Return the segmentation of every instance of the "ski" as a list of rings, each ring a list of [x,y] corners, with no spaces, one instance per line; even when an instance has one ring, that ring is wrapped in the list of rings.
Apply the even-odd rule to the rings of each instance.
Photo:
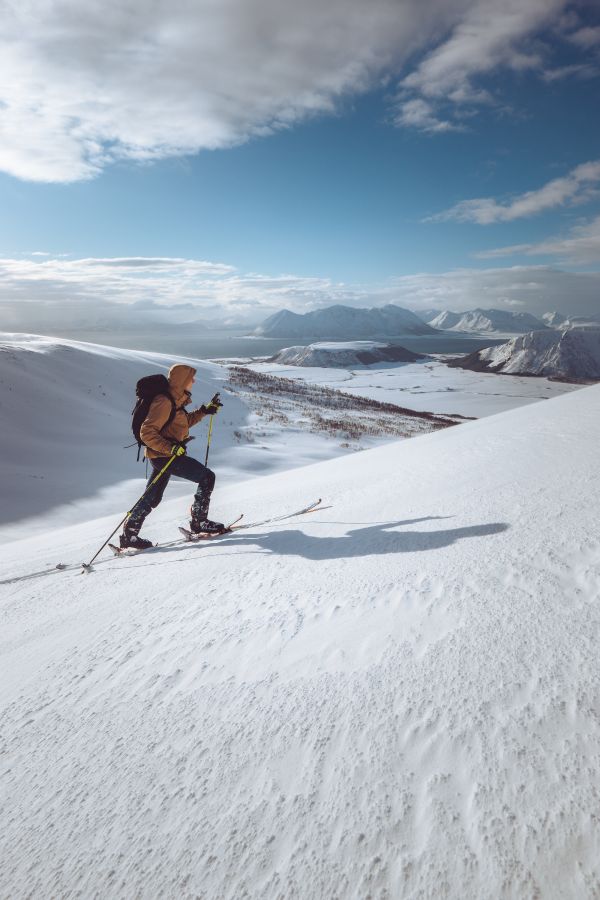
[[[110,543],[107,545],[116,557],[127,556],[132,556],[146,551],[151,550],[161,545],[155,544],[150,547],[144,548],[122,548],[116,545]]]
[[[248,529],[287,520],[288,519],[311,513],[318,510],[322,502],[322,498],[320,498],[303,509],[294,511],[294,512],[272,517],[259,521],[251,522],[238,526],[236,530]]]
[[[187,542],[197,542],[203,540],[212,540],[227,534],[242,527],[238,525],[243,517],[243,513],[228,525],[224,527],[223,531],[215,533],[195,533],[181,526],[178,529],[184,537]]]

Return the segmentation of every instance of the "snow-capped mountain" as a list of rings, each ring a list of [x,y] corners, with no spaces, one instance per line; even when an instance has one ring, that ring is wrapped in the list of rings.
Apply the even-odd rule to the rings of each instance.
[[[409,310],[391,304],[381,307],[366,309],[337,305],[303,314],[298,314],[285,309],[266,319],[253,333],[267,337],[307,339],[326,339],[335,340],[414,335],[434,334],[435,331]]]
[[[268,361],[288,365],[309,367],[342,368],[370,365],[377,363],[394,362],[412,362],[424,358],[423,354],[418,354],[399,346],[390,346],[377,342],[359,341],[345,343],[339,342],[328,343],[322,342],[308,345],[287,348],[280,351]]]
[[[560,332],[552,330],[532,332],[513,339],[503,344],[481,350],[447,364],[479,371],[499,372],[507,374],[532,375],[570,379],[600,379],[600,327],[566,329]]]
[[[436,329],[465,332],[488,333],[521,333],[539,329],[543,329],[547,326],[535,317],[527,313],[519,313],[495,309],[484,310],[479,308],[462,313],[447,311],[440,313],[428,323]]]
[[[600,629],[597,447],[600,443],[599,385],[561,397],[374,450],[230,485],[219,479],[212,508],[226,522],[244,511],[248,523],[294,511],[321,497],[321,512],[256,526],[198,546],[175,541],[190,498],[168,499],[149,518],[144,533],[163,545],[129,559],[103,553],[89,576],[79,570],[111,532],[114,515],[13,543],[0,561],[0,731],[3,743],[0,897],[213,898],[448,898],[595,897],[600,879],[598,807],[598,634]],[[67,447],[57,429],[54,453]]]
[[[544,323],[549,327],[554,328],[561,328],[568,320],[566,316],[562,313],[557,311],[550,311],[543,314],[541,318]]]

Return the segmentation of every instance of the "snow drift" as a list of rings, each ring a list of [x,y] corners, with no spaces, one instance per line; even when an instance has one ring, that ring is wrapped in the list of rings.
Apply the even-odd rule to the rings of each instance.
[[[503,344],[481,350],[460,359],[449,361],[447,365],[479,371],[486,371],[517,375],[528,375],[552,377],[560,379],[600,379],[600,327],[570,329],[560,332],[553,331],[533,332],[511,340]]]
[[[0,895],[15,898],[56,896],[273,898],[456,897],[466,898],[594,897],[600,882],[600,827],[598,817],[600,706],[597,636],[600,626],[597,448],[600,442],[599,385],[561,397],[400,443],[225,488],[217,482],[214,513],[227,520],[243,510],[249,520],[290,511],[323,496],[323,509],[311,517],[255,528],[199,547],[178,543],[127,559],[104,557],[92,575],[56,571],[54,564],[88,559],[114,523],[109,518],[12,544],[0,564],[2,784],[5,814],[0,836]],[[183,498],[164,503],[149,519],[146,534],[161,542],[173,539],[187,504]]]

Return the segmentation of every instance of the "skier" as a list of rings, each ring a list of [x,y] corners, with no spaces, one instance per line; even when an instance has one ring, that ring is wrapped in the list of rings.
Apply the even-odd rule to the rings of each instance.
[[[160,502],[171,474],[198,483],[191,510],[190,530],[195,533],[219,534],[225,530],[223,524],[208,519],[209,504],[215,481],[215,475],[211,470],[186,454],[186,442],[189,438],[189,430],[206,416],[217,413],[222,404],[215,398],[206,406],[187,412],[184,407],[191,402],[191,390],[197,370],[188,365],[176,364],[170,368],[168,376],[170,395],[175,405],[175,413],[172,417],[173,404],[168,396],[161,394],[155,396],[140,430],[141,439],[146,448],[145,455],[152,465],[152,472],[148,481],[148,486],[172,456],[176,457],[157,483],[133,508],[124,526],[120,539],[121,548],[147,549],[153,543],[139,536],[139,532],[146,517]]]

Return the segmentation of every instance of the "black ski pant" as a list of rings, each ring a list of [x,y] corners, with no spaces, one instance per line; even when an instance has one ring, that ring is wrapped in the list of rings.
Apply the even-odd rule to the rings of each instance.
[[[160,503],[169,480],[172,475],[194,482],[197,486],[191,510],[192,518],[202,522],[207,518],[211,495],[214,487],[215,479],[215,474],[194,458],[185,455],[176,458],[157,482],[148,492],[133,508],[126,524],[126,528],[138,532],[146,517]],[[149,487],[160,471],[169,460],[169,456],[150,459],[152,470],[147,485]]]

